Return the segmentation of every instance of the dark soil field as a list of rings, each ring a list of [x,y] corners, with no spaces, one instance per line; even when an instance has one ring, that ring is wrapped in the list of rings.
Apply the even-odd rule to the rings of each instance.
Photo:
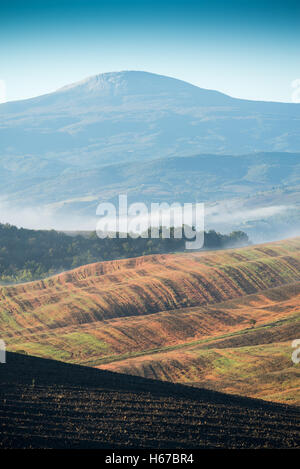
[[[0,364],[0,448],[7,448],[139,448],[189,449],[200,448],[300,448],[300,408],[229,395],[207,390],[132,376],[13,353],[7,353],[7,364]]]

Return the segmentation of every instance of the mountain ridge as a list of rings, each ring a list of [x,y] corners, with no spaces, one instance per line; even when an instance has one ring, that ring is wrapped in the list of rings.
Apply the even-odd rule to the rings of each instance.
[[[205,92],[231,99],[236,99],[216,90],[202,88],[180,79],[149,72],[136,70],[123,70],[125,71],[103,73],[91,76],[64,86],[55,91],[55,93],[59,93],[69,91],[75,88],[85,88],[89,91],[105,91],[113,89],[116,89],[116,94],[124,92],[132,94],[138,94],[139,90],[145,93],[162,92],[164,91],[168,93],[172,90],[172,86],[173,84],[177,91],[184,91]]]
[[[89,76],[62,86],[55,90],[32,97],[5,102],[0,104],[0,109],[3,107],[8,107],[11,103],[28,102],[32,100],[40,100],[41,98],[70,91],[79,88],[83,89],[85,87],[89,91],[105,89],[106,88],[115,86],[118,90],[122,90],[121,83],[123,78],[123,85],[130,82],[130,78],[144,78],[144,83],[147,84],[151,83],[148,79],[163,80],[167,86],[172,83],[180,86],[186,90],[193,90],[196,92],[210,93],[228,100],[228,102],[233,101],[237,102],[271,104],[276,105],[294,105],[295,107],[299,107],[299,103],[265,100],[257,100],[232,96],[224,92],[209,88],[204,88],[182,79],[166,75],[150,72],[143,70],[119,70],[121,71],[105,72]],[[149,89],[143,89],[143,91],[150,92],[151,88]],[[105,88],[105,84],[110,85]],[[156,91],[160,89],[158,85]],[[167,87],[166,90],[170,91]]]
[[[40,101],[43,97],[47,97],[51,95],[57,95],[77,89],[83,91],[109,91],[115,87],[117,92],[129,92],[132,94],[138,90],[138,86],[143,86],[142,91],[150,94],[152,91],[170,92],[170,86],[178,86],[181,91],[193,91],[196,93],[207,93],[212,96],[214,95],[229,101],[242,99],[238,98],[232,97],[220,91],[211,89],[203,88],[180,79],[168,76],[145,71],[133,70],[121,70],[123,71],[101,73],[89,76],[80,80],[65,85],[53,91],[29,98],[5,102],[0,104],[0,111],[3,106],[8,108],[10,104],[21,102]]]

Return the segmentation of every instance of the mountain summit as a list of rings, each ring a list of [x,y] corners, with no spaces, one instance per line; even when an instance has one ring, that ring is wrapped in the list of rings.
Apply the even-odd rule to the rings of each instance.
[[[100,96],[104,98],[117,96],[121,97],[138,96],[142,99],[146,96],[160,96],[158,95],[172,96],[185,99],[193,98],[202,100],[202,104],[212,105],[213,104],[222,104],[232,102],[234,99],[219,92],[211,90],[205,90],[178,79],[152,73],[140,71],[123,71],[100,74],[66,86],[58,90],[57,93],[63,93],[70,92],[79,95],[84,94],[88,94]]]

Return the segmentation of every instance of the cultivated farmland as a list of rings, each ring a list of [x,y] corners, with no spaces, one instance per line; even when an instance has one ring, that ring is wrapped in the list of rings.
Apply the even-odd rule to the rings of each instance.
[[[300,448],[300,413],[298,408],[233,396],[130,376],[33,357],[9,353],[6,364],[1,364],[0,405],[0,447],[5,448],[147,448],[191,449],[196,448]]]
[[[264,399],[299,404],[300,369],[291,360],[291,341],[300,337],[300,238],[226,251],[147,256],[138,258],[92,264],[40,281],[14,286],[0,287],[1,308],[0,313],[1,336],[6,342],[9,350],[54,359],[158,379],[184,383]]]

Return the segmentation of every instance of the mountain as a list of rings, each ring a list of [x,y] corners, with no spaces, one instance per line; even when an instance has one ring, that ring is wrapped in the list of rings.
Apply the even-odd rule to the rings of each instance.
[[[285,241],[224,251],[155,255],[91,264],[39,281],[11,286],[0,287],[1,308],[0,313],[1,338],[6,342],[9,351],[18,352],[148,377],[190,384],[231,393],[289,403],[300,404],[300,367],[292,362],[292,341],[299,337],[300,265],[300,237]]]
[[[299,419],[299,410],[295,407],[275,404],[184,386],[143,379],[34,357],[7,353],[7,364],[1,364],[0,403],[0,423],[1,429],[0,448],[45,448],[124,449],[159,449],[242,448],[300,448]]]
[[[63,88],[53,93],[36,98],[2,104],[0,108],[0,153],[9,157],[39,157],[50,163],[57,160],[63,165],[74,164],[88,168],[104,164],[177,155],[189,155],[203,152],[238,154],[256,151],[300,151],[299,121],[300,105],[280,103],[250,101],[232,98],[216,91],[205,90],[176,79],[144,72],[129,71],[99,75]]]
[[[84,224],[83,217],[94,217],[98,201],[115,200],[119,192],[128,193],[132,200],[147,201],[221,201],[240,198],[239,212],[245,211],[244,205],[251,205],[244,198],[268,191],[262,201],[253,200],[252,207],[272,206],[280,190],[282,199],[290,200],[290,188],[295,195],[291,204],[298,202],[300,137],[299,132],[300,104],[292,104],[250,101],[232,98],[216,91],[205,90],[176,79],[144,72],[129,71],[99,75],[65,87],[53,93],[35,98],[0,104],[0,197],[1,221],[29,227],[68,229],[94,229],[95,219]],[[276,218],[269,232],[280,224]],[[234,229],[244,229],[240,225]]]

